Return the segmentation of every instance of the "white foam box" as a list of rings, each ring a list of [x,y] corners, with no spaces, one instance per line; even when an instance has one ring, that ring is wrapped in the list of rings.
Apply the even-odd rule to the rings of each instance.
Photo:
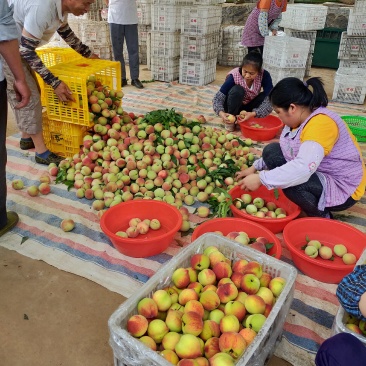
[[[201,36],[185,34],[180,34],[180,57],[185,59],[196,60],[206,60],[211,59],[217,57],[217,52],[219,44],[220,38],[220,32],[216,32]]]
[[[218,32],[220,29],[222,18],[222,5],[199,5],[192,7],[183,7],[181,13],[181,32],[186,34],[201,35]]]
[[[151,57],[150,65],[151,69],[151,78],[157,81],[161,81],[170,82],[179,79],[179,57],[172,58],[162,57]]]
[[[271,36],[265,37],[263,56],[263,61],[268,65],[285,68],[305,68],[310,48],[310,41],[303,39],[286,36],[277,37]]]
[[[286,35],[291,37],[309,40],[310,42],[310,46],[309,53],[314,53],[315,43],[316,41],[317,31],[302,31],[286,28],[285,27],[284,31]]]
[[[137,10],[138,24],[141,25],[151,25],[152,20],[151,15],[151,1],[149,0],[136,0]]]
[[[224,66],[240,66],[242,63],[244,57],[248,52],[247,47],[241,46],[239,43],[239,45],[232,47],[225,47],[223,46],[220,50],[218,57],[218,64]]]
[[[351,36],[361,36],[365,37],[366,35],[366,10],[365,10],[361,12],[357,12],[352,9],[350,9],[349,19],[348,21],[347,30],[347,34]]]
[[[301,79],[302,81],[305,75],[306,69],[307,68],[285,68],[269,65],[264,62],[263,64],[263,68],[269,72],[271,76],[273,85],[274,85],[281,80],[286,77],[295,77]]]
[[[280,23],[280,27],[287,28],[298,30],[319,30],[324,28],[328,11],[328,7],[326,6],[314,4],[288,4],[286,11],[282,13],[282,18]]]
[[[180,56],[180,32],[165,32],[151,31],[151,57],[157,57],[159,56],[164,57],[168,57],[172,58]]]
[[[174,32],[180,30],[181,24],[180,19],[181,21],[181,12],[182,6],[178,5],[174,5],[170,4],[171,5],[161,4],[152,4],[151,9],[151,30],[153,31]]]
[[[348,32],[342,32],[339,48],[338,55],[338,59],[343,60],[366,61],[366,37],[362,36],[351,36],[346,33]]]
[[[343,307],[339,306],[335,317],[333,323],[331,332],[333,336],[339,333],[349,333],[356,337],[357,338],[366,346],[366,337],[353,332],[349,329],[346,326],[346,322],[347,314]],[[357,262],[356,265],[366,264],[366,250],[365,250]]]
[[[216,72],[217,57],[209,60],[202,61],[198,60],[180,59],[179,82],[182,84],[201,86],[206,85],[210,83],[215,80]]]
[[[337,101],[354,104],[363,104],[365,100],[366,92],[366,69],[347,68],[341,67],[337,70],[334,81],[334,87],[332,99],[335,101]]]
[[[113,350],[115,366],[120,366],[124,365],[133,366],[147,365],[152,366],[171,366],[171,364],[161,357],[158,353],[151,350],[129,334],[126,329],[126,325],[129,318],[137,313],[137,304],[143,297],[151,297],[154,291],[171,285],[171,278],[173,273],[177,268],[190,266],[190,258],[196,253],[202,253],[207,246],[215,245],[226,256],[233,261],[244,259],[261,263],[263,270],[269,273],[274,277],[279,276],[286,280],[286,284],[275,304],[266,321],[254,340],[236,362],[236,366],[263,366],[273,353],[277,343],[282,336],[283,326],[293,300],[297,271],[293,266],[246,246],[241,245],[222,236],[212,233],[208,233],[201,236],[184,249],[161,268],[139,289],[114,312],[109,319],[108,323],[110,334],[110,344]]]

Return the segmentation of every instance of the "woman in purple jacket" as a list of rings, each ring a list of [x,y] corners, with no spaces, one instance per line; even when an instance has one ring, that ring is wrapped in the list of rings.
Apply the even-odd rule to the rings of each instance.
[[[269,98],[275,111],[285,125],[280,137],[280,142],[267,145],[263,151],[262,158],[254,162],[253,166],[237,174],[242,189],[254,191],[264,184],[268,189],[281,188],[286,196],[300,207],[307,216],[312,216],[332,218],[331,211],[340,211],[350,208],[365,194],[366,178],[366,171],[358,143],[343,120],[335,113],[326,108],[328,101],[323,85],[319,78],[314,77],[303,83],[300,79],[289,77],[278,82],[270,93]]]
[[[276,35],[279,24],[282,18],[282,12],[285,12],[287,7],[287,0],[259,0],[249,16],[248,17],[243,31],[241,44],[247,47],[249,52],[254,49],[259,49],[261,53],[263,53],[264,37],[269,35],[270,30],[272,35]]]

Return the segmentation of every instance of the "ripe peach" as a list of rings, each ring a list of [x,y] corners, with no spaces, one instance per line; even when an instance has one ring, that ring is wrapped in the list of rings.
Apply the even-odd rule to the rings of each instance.
[[[139,231],[138,231],[137,227],[130,227],[126,229],[126,232],[129,238],[134,238],[138,236],[139,235]]]
[[[271,290],[267,287],[260,287],[257,293],[255,294],[259,296],[264,300],[265,304],[272,305],[273,305],[274,300],[274,296]]]
[[[156,318],[158,314],[158,307],[154,300],[146,297],[142,299],[138,302],[137,307],[138,314],[143,315],[146,319]]]
[[[175,365],[179,364],[179,359],[175,352],[173,350],[169,349],[165,349],[161,351],[160,354],[162,357],[172,364]]]
[[[130,334],[134,337],[139,337],[143,336],[146,332],[148,328],[148,321],[144,316],[140,315],[133,315],[128,319],[127,324],[127,329]]]
[[[269,286],[269,288],[273,293],[275,297],[278,297],[281,293],[286,283],[286,281],[284,278],[280,277],[275,277],[270,281]]]
[[[347,253],[343,255],[342,259],[344,263],[344,264],[351,265],[355,263],[356,263],[357,259],[355,255],[352,253]]]
[[[20,190],[24,188],[24,183],[21,179],[17,179],[13,181],[12,182],[12,188],[16,190]]]
[[[165,321],[168,327],[171,332],[181,332],[182,328],[182,320],[183,312],[181,311],[170,308],[167,313],[167,315]]]
[[[225,315],[235,315],[238,319],[241,322],[244,318],[246,314],[246,309],[244,304],[239,301],[233,300],[228,302],[227,302],[224,309]]]
[[[210,262],[208,255],[197,253],[191,257],[191,266],[195,269],[199,271],[209,268]]]
[[[167,311],[170,307],[172,304],[171,298],[167,291],[160,289],[162,290],[157,290],[153,293],[152,298],[155,302],[157,304],[159,312],[160,311]]]
[[[252,314],[263,314],[265,309],[265,305],[266,305],[262,297],[259,296],[255,294],[251,294],[253,295],[248,295],[246,299],[245,300],[244,304],[247,311]]]
[[[168,332],[164,337],[162,341],[162,345],[165,350],[174,350],[176,345],[181,337],[181,334],[180,334],[176,332]]]
[[[260,282],[259,278],[255,275],[251,273],[246,273],[248,274],[244,274],[240,285],[241,290],[247,293],[248,295],[253,294],[254,294],[259,290],[260,286]]]
[[[39,192],[43,195],[46,195],[50,193],[51,192],[51,188],[49,184],[50,183],[43,182],[45,183],[41,183],[38,187]]]
[[[187,269],[185,268],[177,268],[173,273],[172,277],[172,281],[177,288],[180,289],[186,288],[191,281],[190,280],[189,273]]]
[[[175,351],[179,358],[196,358],[202,356],[203,353],[200,339],[195,336],[191,334],[183,334],[178,342],[175,347]]]
[[[239,333],[229,332],[225,332],[220,336],[219,341],[219,345],[220,351],[228,354],[235,359],[238,359],[245,350],[246,348],[246,343],[244,339]]]
[[[220,300],[219,296],[215,292],[211,290],[207,290],[207,291],[201,293],[199,301],[203,306],[205,310],[211,311],[217,308],[220,304]]]
[[[186,288],[182,290],[178,297],[178,301],[180,305],[184,306],[191,300],[198,300],[199,297],[195,290]]]
[[[251,261],[250,260],[243,270],[243,274],[251,273],[255,275],[259,278],[261,277],[262,273],[262,268],[261,264],[255,261]]]
[[[39,190],[37,186],[33,185],[28,187],[27,192],[29,195],[29,196],[33,197],[38,196],[39,192]]]
[[[219,338],[217,337],[212,337],[206,341],[204,347],[204,351],[205,357],[209,359],[210,358],[214,356],[215,354],[220,352],[219,343]]]
[[[210,319],[203,321],[203,327],[202,331],[199,336],[204,342],[213,337],[219,337],[221,333],[220,330],[219,324],[212,320],[208,320]]]
[[[168,327],[164,321],[160,319],[154,319],[149,323],[147,332],[150,337],[157,343],[161,343],[161,342],[165,335],[169,332],[169,328]]]
[[[323,245],[319,250],[318,252],[320,257],[324,259],[331,259],[333,256],[333,252],[331,248],[327,246]]]
[[[75,226],[75,222],[71,219],[65,219],[61,221],[61,228],[64,232],[68,232],[73,230]]]
[[[182,328],[183,334],[191,334],[197,336],[202,332],[203,328],[203,320],[201,316],[198,313],[194,312],[188,312],[183,314],[182,319]]]
[[[148,233],[149,229],[149,225],[147,223],[143,222],[139,222],[136,227],[139,233],[143,235]]]
[[[229,314],[231,315],[225,315],[220,321],[220,325],[219,323],[220,329],[220,330],[222,333],[229,332],[239,332],[240,326],[240,324],[238,319],[235,315]]]
[[[237,272],[243,274],[244,274],[244,270],[245,266],[249,263],[248,261],[244,259],[239,259],[241,260],[238,260],[233,264],[232,269],[234,273]]]
[[[338,256],[341,257],[343,257],[343,255],[347,253],[347,249],[345,245],[341,244],[336,244],[333,249],[334,253]]]
[[[230,278],[232,274],[232,269],[230,264],[226,262],[219,262],[215,264],[212,269],[216,276],[216,279],[219,280],[225,278]],[[209,263],[209,259],[207,256],[208,261]]]
[[[216,292],[220,299],[220,302],[224,304],[225,304],[230,301],[235,299],[237,297],[238,293],[238,288],[232,283],[226,283],[226,284],[219,286]]]
[[[204,269],[198,273],[198,282],[202,284],[204,286],[217,283],[216,282],[216,276],[213,270],[206,268],[208,269]]]
[[[184,312],[195,312],[200,315],[202,319],[203,319],[205,312],[203,305],[197,300],[189,300],[184,306]],[[198,295],[197,296],[198,298]]]
[[[257,334],[253,329],[248,328],[244,328],[238,332],[243,337],[247,344],[248,347],[253,341]]]
[[[140,343],[141,342],[154,351],[158,350],[157,349],[157,347],[156,343],[151,337],[147,336],[142,336],[144,337],[139,338]]]

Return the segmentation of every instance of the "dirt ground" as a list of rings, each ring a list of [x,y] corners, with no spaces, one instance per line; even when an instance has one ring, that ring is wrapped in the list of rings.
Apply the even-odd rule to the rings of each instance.
[[[126,299],[122,296],[110,291],[87,279],[62,271],[43,262],[31,259],[9,250],[0,247],[0,365],[5,366],[113,366],[113,352],[108,342],[109,334],[107,322],[110,316],[119,305]],[[311,72],[311,76],[322,76],[328,96],[332,97],[335,70],[315,68]],[[219,67],[217,69],[217,77],[214,83],[220,86],[231,67]],[[9,111],[7,136],[18,133],[11,110]],[[267,365],[272,366],[285,366],[290,364],[273,356]],[[141,65],[140,80],[150,80],[151,76],[149,71]],[[124,88],[125,93],[131,90],[132,86]]]

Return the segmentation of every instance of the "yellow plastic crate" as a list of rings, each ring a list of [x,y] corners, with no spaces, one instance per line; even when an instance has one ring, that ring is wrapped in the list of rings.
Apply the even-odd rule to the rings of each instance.
[[[94,75],[96,80],[100,80],[102,84],[116,90],[121,90],[121,71],[119,62],[99,59],[82,59],[56,65],[49,68],[51,72],[61,80],[66,83],[72,92],[76,102],[60,102],[53,90],[49,85],[45,85],[45,93],[47,113],[49,119],[62,121],[79,125],[83,125],[89,127],[93,125],[93,121],[90,120],[90,116],[88,103],[87,82],[89,76]]]
[[[80,151],[80,148],[83,144],[83,138],[87,133],[88,128],[86,126],[82,126],[65,122],[57,121],[48,119],[48,118],[45,112],[43,115],[43,135],[45,143],[48,149],[54,153],[63,157],[72,157]]]
[[[57,47],[51,48],[42,47],[35,50],[37,54],[45,65],[48,68],[55,65],[83,58],[80,54],[71,48]],[[40,75],[36,73],[36,77],[40,88],[41,102],[42,106],[46,106],[46,99],[44,93],[44,86],[45,84],[43,80]]]

